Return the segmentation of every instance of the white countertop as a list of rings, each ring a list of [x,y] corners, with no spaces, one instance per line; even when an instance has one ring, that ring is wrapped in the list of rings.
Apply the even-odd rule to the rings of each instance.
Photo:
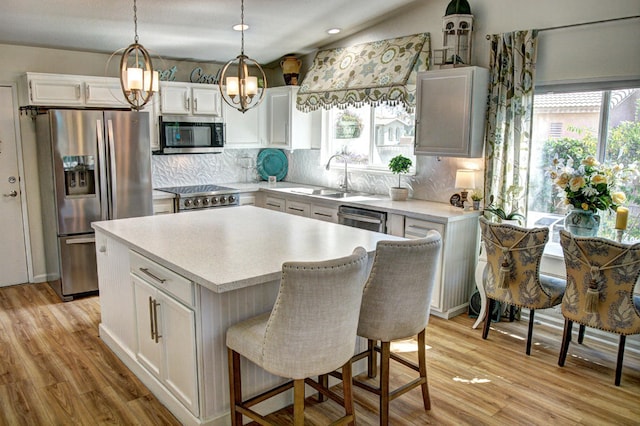
[[[181,275],[215,292],[224,292],[279,279],[282,263],[286,261],[312,261],[325,260],[350,255],[355,247],[362,246],[370,253],[374,252],[378,240],[401,240],[397,237],[250,206],[199,210],[179,214],[151,216],[98,222],[93,222],[92,227],[123,243],[133,250],[155,261]]]
[[[264,191],[271,192],[275,195],[279,193],[285,194],[289,197],[294,197],[301,201],[319,201],[325,204],[355,206],[375,210],[379,210],[389,213],[398,214],[439,223],[445,223],[479,216],[481,211],[465,210],[443,203],[413,199],[409,199],[405,201],[392,201],[389,197],[375,194],[364,197],[353,197],[342,199],[336,199],[299,193],[290,191],[294,188],[305,188],[320,189],[325,187],[284,181],[271,184],[263,180],[262,182],[237,183],[226,183],[220,184],[235,189],[241,192],[247,192]],[[165,198],[173,195],[160,191],[154,191],[154,198]],[[163,194],[156,197],[156,193]]]

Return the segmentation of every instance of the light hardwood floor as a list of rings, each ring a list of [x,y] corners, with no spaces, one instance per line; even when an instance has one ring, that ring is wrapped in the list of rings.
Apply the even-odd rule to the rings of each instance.
[[[464,314],[448,321],[432,317],[427,330],[427,359],[432,408],[428,413],[422,409],[419,390],[413,390],[391,403],[391,425],[501,425],[505,424],[548,425],[622,425],[640,424],[640,355],[633,351],[626,351],[621,387],[613,386],[616,353],[616,346],[597,341],[587,332],[584,345],[572,343],[565,368],[557,367],[557,359],[562,331],[550,325],[536,324],[531,357],[524,355],[526,322],[496,323],[485,342],[481,337],[481,330],[471,330],[472,319]],[[101,342],[98,335],[100,312],[98,296],[62,303],[45,283],[0,288],[0,425],[133,424],[150,425],[179,423]],[[340,407],[331,401],[319,404],[309,400],[306,411],[308,425],[323,425],[340,415]],[[357,424],[377,425],[377,403],[368,393],[355,388]],[[411,371],[397,364],[392,365],[392,384],[414,376]],[[398,342],[395,348],[410,358],[415,358],[415,341]],[[284,409],[270,417],[286,425],[292,418],[292,411]]]

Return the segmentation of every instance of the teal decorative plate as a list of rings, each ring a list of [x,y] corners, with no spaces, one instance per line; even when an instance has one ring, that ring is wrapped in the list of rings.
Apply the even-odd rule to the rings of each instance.
[[[266,181],[269,176],[275,176],[277,181],[281,181],[286,175],[288,171],[288,160],[284,152],[278,149],[262,149],[257,156],[257,170],[261,177]]]

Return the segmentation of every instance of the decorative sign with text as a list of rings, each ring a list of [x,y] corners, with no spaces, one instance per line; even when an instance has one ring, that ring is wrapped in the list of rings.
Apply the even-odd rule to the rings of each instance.
[[[201,67],[197,67],[192,70],[190,77],[190,82],[195,83],[218,84],[221,72],[220,68],[215,75],[211,74],[205,74]]]

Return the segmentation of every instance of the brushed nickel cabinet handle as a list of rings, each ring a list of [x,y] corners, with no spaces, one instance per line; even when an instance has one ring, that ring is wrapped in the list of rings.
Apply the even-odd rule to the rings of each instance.
[[[153,311],[153,300],[151,296],[149,296],[149,304],[150,324],[151,340],[155,340],[154,316]]]
[[[152,273],[146,268],[140,267],[139,270],[149,277],[153,279],[162,284],[164,284],[167,280],[168,279],[161,278]]]
[[[159,342],[159,338],[162,337],[159,333],[158,328],[158,323],[157,308],[159,304],[154,298],[153,303],[153,312],[155,328],[155,342],[157,343]]]

